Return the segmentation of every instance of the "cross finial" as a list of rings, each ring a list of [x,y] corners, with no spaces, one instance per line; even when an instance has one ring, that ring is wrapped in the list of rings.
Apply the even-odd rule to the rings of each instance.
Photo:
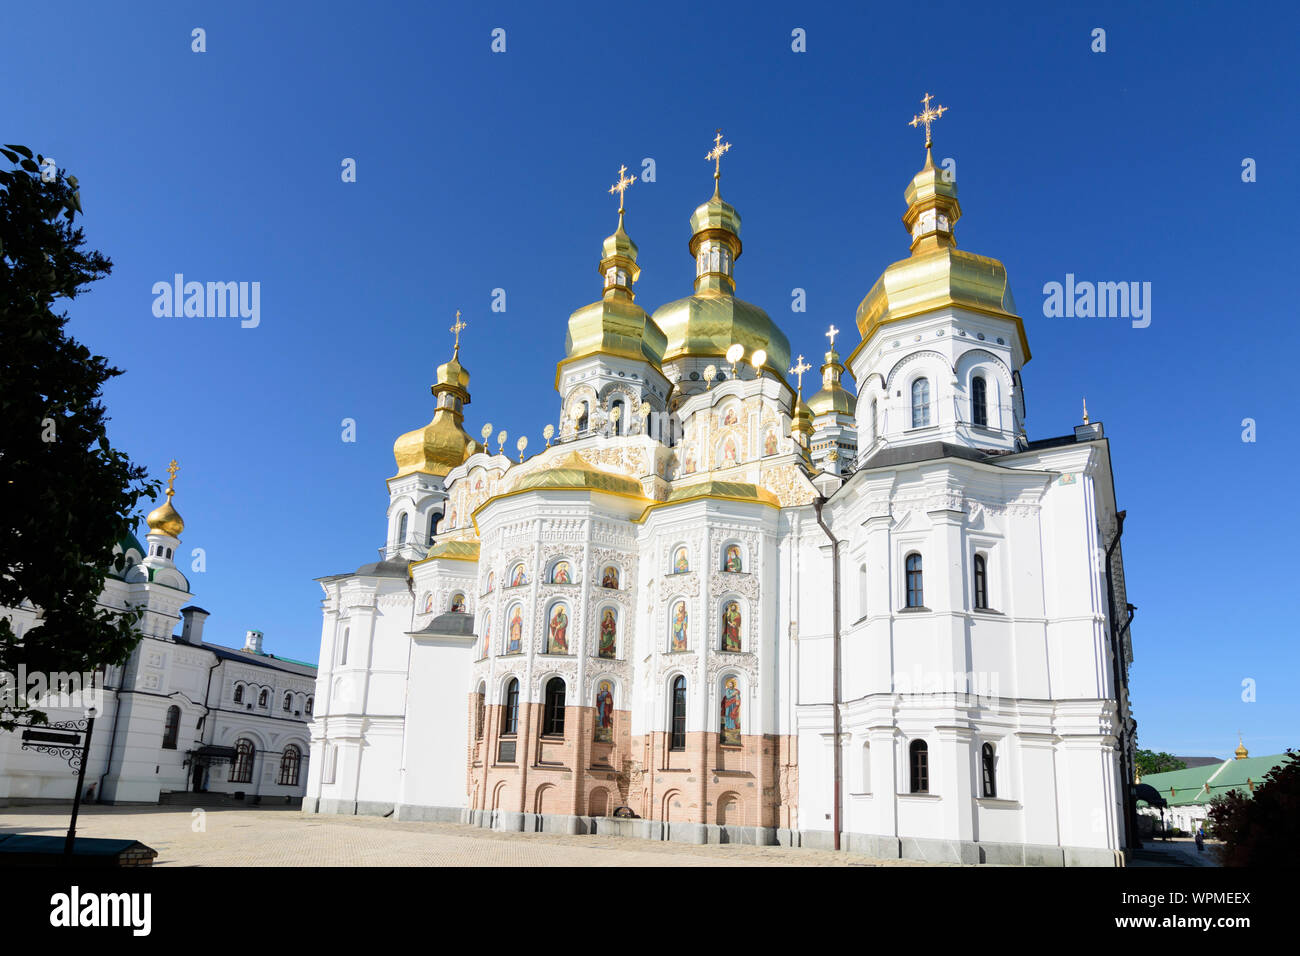
[[[1083,424],[1088,426],[1089,422],[1089,417],[1086,404],[1086,397],[1083,400]]]
[[[627,167],[621,164],[618,174],[618,180],[609,190],[610,194],[617,192],[619,196],[619,214],[621,218],[624,211],[624,193],[627,188],[636,181],[636,177],[624,177]]]
[[[827,333],[824,334],[829,338],[831,350],[834,346],[835,336],[839,334],[840,330],[838,329],[832,324]]]
[[[460,332],[467,328],[467,323],[463,322],[461,318],[461,312],[457,309],[456,316],[456,321],[449,330],[454,332],[455,337],[455,341],[453,358],[458,357],[459,341]]]
[[[179,464],[174,458],[169,464],[167,470],[170,476],[166,495],[169,500],[174,494],[174,488],[173,488],[175,477],[179,470]]]
[[[723,154],[732,148],[730,143],[723,143],[720,127],[714,140],[715,146],[706,156],[706,160],[710,160],[715,162],[715,181],[720,180],[720,160]]]
[[[941,105],[932,109],[930,105],[931,95],[927,92],[923,98],[923,110],[919,115],[915,115],[909,124],[913,127],[923,124],[926,134],[926,148],[929,149],[932,145],[932,137],[931,126],[948,108]]]
[[[812,367],[805,362],[804,358],[801,354],[797,357],[796,364],[788,371],[797,377],[798,388],[798,392],[801,398],[802,388],[802,375]]]

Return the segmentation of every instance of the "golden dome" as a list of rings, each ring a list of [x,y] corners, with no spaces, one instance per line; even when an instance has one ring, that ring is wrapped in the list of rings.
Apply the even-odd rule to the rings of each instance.
[[[690,356],[717,358],[724,356],[730,345],[738,343],[745,348],[746,360],[757,348],[767,351],[766,367],[784,381],[783,373],[790,363],[790,348],[788,338],[762,308],[737,298],[732,294],[716,291],[705,291],[663,305],[653,313],[653,320],[666,337],[664,361]]]
[[[458,362],[458,346],[449,361],[439,366],[431,391],[437,399],[437,408],[431,422],[423,427],[403,434],[394,442],[393,453],[398,469],[394,478],[416,473],[444,476],[474,453],[478,446],[462,428],[463,405],[469,403],[469,372]]]
[[[174,493],[169,487],[166,500],[163,504],[151,511],[146,518],[146,522],[151,532],[164,534],[175,538],[179,537],[184,528],[184,521],[171,503],[171,498]]]
[[[1249,755],[1248,751],[1240,737],[1239,738],[1239,745],[1234,752],[1235,756],[1235,759],[1239,760],[1246,759]]]
[[[912,237],[911,256],[889,266],[862,300],[855,319],[864,343],[883,325],[950,305],[1014,321],[1026,362],[1031,356],[1004,267],[1000,261],[957,249],[952,229],[961,215],[955,183],[946,182],[944,172],[934,167],[929,150],[925,165],[906,188],[905,199],[909,207],[902,220]]]
[[[636,262],[637,247],[624,230],[622,212],[616,231],[604,241],[599,269],[605,280],[603,298],[571,313],[566,338],[566,358],[557,365],[557,387],[563,367],[574,360],[598,354],[649,362],[657,368],[662,361],[666,342],[664,334],[642,307],[635,304],[632,286],[641,272]]]
[[[839,414],[851,416],[855,413],[856,399],[841,383],[841,376],[844,371],[837,352],[832,348],[825,355],[825,363],[822,367],[823,379],[823,388],[807,401],[807,407],[814,417],[833,412]]]

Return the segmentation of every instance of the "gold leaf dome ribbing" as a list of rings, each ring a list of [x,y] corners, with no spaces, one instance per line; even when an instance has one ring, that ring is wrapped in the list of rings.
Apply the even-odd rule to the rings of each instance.
[[[178,539],[184,528],[184,521],[171,502],[174,495],[174,481],[179,469],[178,464],[174,458],[168,465],[169,478],[165,502],[150,512],[146,518],[146,522],[151,532],[165,534]]]
[[[468,371],[458,362],[458,342],[452,358],[437,368],[436,381],[431,390],[437,401],[437,410],[429,424],[401,435],[394,443],[393,452],[398,469],[394,478],[416,473],[444,476],[474,453],[478,446],[463,429],[463,406],[470,401],[468,389],[470,377]],[[457,326],[462,327],[458,314]]]

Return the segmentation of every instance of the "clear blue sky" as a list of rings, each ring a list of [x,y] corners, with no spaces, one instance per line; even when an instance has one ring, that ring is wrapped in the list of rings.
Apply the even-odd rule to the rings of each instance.
[[[1130,514],[1123,548],[1136,619],[1133,694],[1143,747],[1227,756],[1240,729],[1255,754],[1299,744],[1295,475],[1296,213],[1295,6],[1089,4],[1047,11],[1037,5],[893,4],[849,10],[814,4],[495,5],[85,3],[9,5],[0,32],[6,87],[2,141],[31,145],[80,177],[88,242],[114,259],[114,274],[73,306],[73,333],[127,371],[107,389],[112,440],[159,476],[172,456],[182,463],[175,502],[188,522],[182,549],[205,548],[207,572],[190,575],[196,601],[211,611],[208,639],[237,644],[246,628],[264,629],[269,651],[315,661],[320,627],[318,578],[374,559],[382,542],[393,438],[431,418],[433,369],[448,356],[454,310],[468,318],[462,357],[472,374],[471,435],[486,421],[540,445],[543,425],[559,416],[553,381],[570,311],[597,298],[599,243],[615,226],[614,170],[654,158],[658,177],[629,191],[627,228],[642,250],[639,300],[650,310],[691,290],[687,218],[713,187],[704,154],[718,125],[735,147],[724,161],[724,193],[745,219],[738,292],[780,320],[797,352],[816,354],[832,321],[856,344],[854,310],[881,270],[907,253],[901,192],[923,160],[922,135],[906,125],[927,89],[951,110],[935,127],[937,157],[955,157],[963,207],[958,243],[1006,263],[1035,357],[1024,370],[1031,439],[1066,434],[1079,420],[1082,395],[1111,438],[1119,503]],[[151,287],[178,272],[190,279],[261,282],[261,326],[244,330],[236,319],[154,318]],[[1079,279],[1152,282],[1152,323],[1042,317],[1043,283]],[[808,313],[790,313],[792,288],[808,290]],[[358,183],[341,183],[342,158],[358,160]],[[1258,442],[1241,442],[1242,418],[1258,420]],[[357,420],[358,442],[341,442],[341,419]],[[507,289],[507,312],[488,311],[495,287]],[[1242,158],[1257,160],[1258,182],[1241,182]],[[207,53],[191,53],[192,28],[206,29]],[[807,53],[791,52],[792,29],[806,29]],[[1106,29],[1106,53],[1091,52],[1093,27]],[[490,52],[495,27],[506,29],[506,53]],[[1241,702],[1245,678],[1257,681],[1257,702]]]

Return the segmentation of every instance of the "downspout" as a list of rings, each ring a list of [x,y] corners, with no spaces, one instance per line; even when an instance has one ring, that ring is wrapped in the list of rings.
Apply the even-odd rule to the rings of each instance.
[[[1123,783],[1121,792],[1126,829],[1126,843],[1129,848],[1137,848],[1141,846],[1137,837],[1135,807],[1131,789],[1134,769],[1129,761],[1127,741],[1128,732],[1127,728],[1128,716],[1123,707],[1123,689],[1121,655],[1121,639],[1131,623],[1135,606],[1128,605],[1129,616],[1122,629],[1117,627],[1112,566],[1113,555],[1118,547],[1123,533],[1126,511],[1116,511],[1117,528],[1113,539],[1106,551],[1105,573],[1107,586],[1108,620],[1112,658],[1112,676],[1116,694],[1117,714],[1120,724],[1119,738]]]
[[[114,719],[110,735],[110,742],[106,757],[105,767],[99,779],[95,802],[99,803],[103,802],[104,782],[110,772],[122,702],[123,690],[127,673],[127,667],[132,657],[128,657],[127,661],[121,665],[122,669],[119,679],[119,685],[115,693],[115,710]],[[137,653],[134,649],[131,656]]]
[[[204,705],[203,729],[198,742],[202,745],[204,736],[208,735],[210,731],[208,720],[211,710],[210,703],[210,692],[211,678],[214,671],[222,662],[221,658],[214,656],[214,663],[210,667],[205,690]],[[195,762],[198,757],[192,756],[189,771],[189,779],[187,783],[187,789],[193,782],[194,773],[196,768]],[[197,788],[192,792],[199,792]]]
[[[832,543],[832,592],[833,686],[832,690],[833,730],[834,797],[833,806],[834,850],[841,850],[842,780],[841,716],[840,708],[841,684],[840,583],[838,540],[823,520],[822,511],[827,498],[821,497],[813,501],[817,522]]]

